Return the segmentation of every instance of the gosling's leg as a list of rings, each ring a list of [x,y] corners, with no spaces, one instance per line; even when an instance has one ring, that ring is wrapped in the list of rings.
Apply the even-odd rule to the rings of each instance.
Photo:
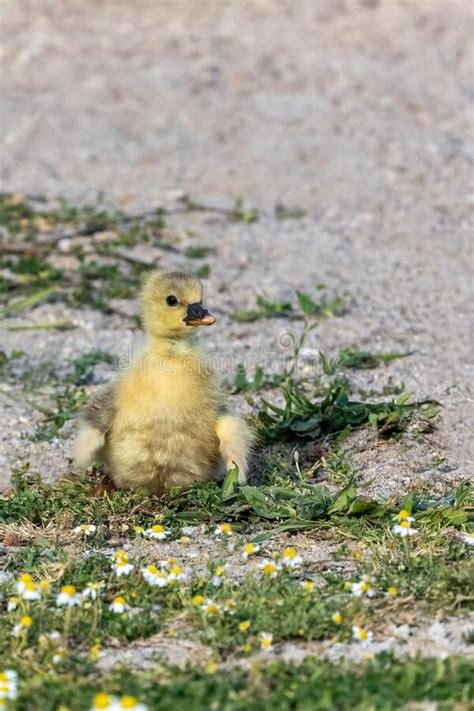
[[[98,457],[100,450],[104,447],[105,441],[105,435],[98,429],[89,424],[85,419],[81,419],[78,423],[76,441],[75,439],[73,456],[75,468],[83,470],[88,468]]]
[[[74,448],[74,466],[79,469],[87,469],[95,460],[100,459],[100,451],[104,447],[106,434],[112,425],[115,412],[116,383],[111,383],[100,389],[82,410],[77,426],[77,433]]]
[[[236,465],[239,470],[239,476],[238,480],[241,485],[247,482],[248,458],[252,443],[252,437],[250,429],[243,420],[237,417],[229,415],[223,415],[217,420],[216,431],[219,442],[219,447],[226,473]]]

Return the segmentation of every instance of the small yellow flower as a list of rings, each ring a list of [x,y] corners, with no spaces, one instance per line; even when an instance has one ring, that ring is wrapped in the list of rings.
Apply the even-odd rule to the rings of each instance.
[[[402,519],[399,524],[400,527],[408,529],[410,528],[410,522],[406,519]]]
[[[336,611],[332,616],[331,618],[333,623],[337,625],[340,625],[342,622],[342,618],[343,620],[341,613],[338,611]]]
[[[363,557],[363,552],[359,550],[357,550],[353,552],[353,558],[356,560],[361,560]]]
[[[307,580],[302,583],[302,585],[303,589],[307,592],[309,593],[313,592],[314,588],[314,582]]]
[[[251,624],[249,620],[246,620],[239,623],[239,630],[244,633],[248,631],[250,627],[250,623]]]
[[[215,575],[220,576],[222,576],[225,571],[225,568],[222,566],[217,566],[215,570]]]
[[[219,669],[219,665],[214,661],[213,660],[209,660],[206,666],[206,672],[211,675],[216,673]]]
[[[198,607],[202,605],[204,601],[204,597],[202,595],[198,594],[192,598],[192,602],[194,606]]]
[[[96,644],[91,647],[91,648],[89,653],[91,658],[91,659],[95,660],[99,657],[101,650],[100,644]]]
[[[49,580],[45,579],[44,579],[39,582],[39,587],[42,593],[49,593],[51,589],[51,584]]]
[[[25,615],[21,617],[20,622],[21,626],[25,628],[30,628],[33,622],[32,618],[28,615]]]
[[[144,531],[145,530],[143,526],[134,526],[134,530],[137,535],[141,535]]]
[[[393,597],[397,595],[398,591],[397,587],[394,586],[390,586],[387,590],[387,594],[392,597]]]
[[[399,511],[398,516],[399,519],[404,520],[409,519],[410,515],[408,511],[404,509],[403,509]]]
[[[184,536],[184,535],[180,537],[179,542],[180,543],[183,545],[189,545],[190,541],[190,539],[188,536]]]

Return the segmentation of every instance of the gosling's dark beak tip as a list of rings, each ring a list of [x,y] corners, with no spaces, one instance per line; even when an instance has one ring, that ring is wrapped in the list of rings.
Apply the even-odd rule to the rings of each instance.
[[[216,320],[214,316],[203,307],[201,303],[188,304],[186,316],[184,320],[187,326],[209,326],[215,323]]]

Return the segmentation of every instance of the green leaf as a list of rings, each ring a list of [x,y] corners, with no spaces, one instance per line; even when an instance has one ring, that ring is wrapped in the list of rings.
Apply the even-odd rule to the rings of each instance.
[[[234,468],[230,469],[225,478],[222,486],[221,493],[222,500],[226,500],[232,497],[234,494],[235,487],[238,481],[239,469],[236,465]]]
[[[339,513],[346,513],[357,495],[357,490],[352,479],[338,494],[333,502],[327,511],[328,514]]]
[[[402,505],[402,509],[406,510],[407,512],[411,514],[412,512],[413,506],[414,494],[412,491],[411,493],[407,495]]]

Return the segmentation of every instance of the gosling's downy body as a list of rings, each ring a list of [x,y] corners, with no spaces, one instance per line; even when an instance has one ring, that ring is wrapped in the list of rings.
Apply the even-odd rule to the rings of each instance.
[[[102,390],[85,408],[80,418],[75,449],[76,467],[85,468],[95,461],[102,463],[117,488],[142,488],[157,495],[177,486],[187,488],[195,483],[221,477],[236,464],[239,469],[239,482],[246,482],[247,459],[251,443],[250,431],[244,421],[227,413],[224,396],[213,374],[192,337],[197,326],[214,324],[215,319],[202,305],[202,285],[196,277],[182,272],[154,272],[148,277],[143,290],[143,314],[148,340],[145,348],[127,372],[121,373],[116,381]]]

